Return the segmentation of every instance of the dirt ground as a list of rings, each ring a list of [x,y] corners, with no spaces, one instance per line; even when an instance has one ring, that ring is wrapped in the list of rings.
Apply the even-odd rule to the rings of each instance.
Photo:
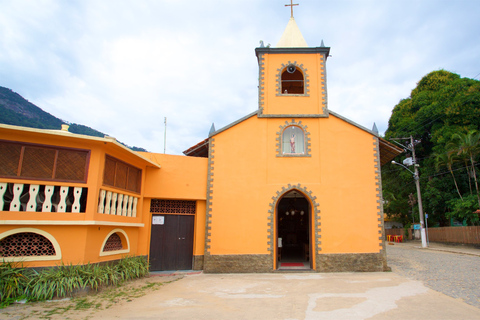
[[[43,319],[69,319],[74,320],[95,319],[97,312],[108,309],[114,306],[117,307],[125,305],[134,300],[184,277],[184,275],[178,274],[179,275],[157,276],[152,276],[127,282],[120,286],[116,287],[107,287],[102,289],[97,292],[81,292],[72,297],[56,300],[41,302],[32,302],[21,304],[14,304],[0,310],[0,320]]]

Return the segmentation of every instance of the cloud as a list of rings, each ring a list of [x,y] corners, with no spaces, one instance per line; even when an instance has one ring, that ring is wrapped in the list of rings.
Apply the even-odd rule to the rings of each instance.
[[[164,117],[167,117],[167,152],[177,154],[206,138],[213,121],[219,129],[257,109],[258,66],[254,51],[261,39],[275,46],[288,21],[290,11],[283,2],[245,0],[225,1],[195,1],[191,0],[151,1],[96,0],[84,1],[35,1],[17,0],[0,3],[0,85],[11,88],[43,109],[67,121],[87,125],[113,136],[123,142],[157,152],[163,152]],[[297,22],[309,46],[319,46],[322,39],[331,47],[331,56],[327,61],[329,108],[370,129],[375,121],[381,133],[385,130],[392,109],[402,98],[406,98],[424,74],[443,68],[471,78],[480,73],[479,40],[480,23],[476,16],[480,9],[479,1],[410,0],[394,1],[360,1],[347,0],[323,3],[313,0],[304,0],[294,9]]]

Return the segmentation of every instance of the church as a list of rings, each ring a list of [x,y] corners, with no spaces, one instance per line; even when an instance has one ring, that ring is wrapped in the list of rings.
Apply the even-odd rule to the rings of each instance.
[[[222,128],[212,127],[207,138],[184,152],[184,156],[132,151],[108,136],[101,138],[69,133],[66,125],[60,130],[43,130],[0,124],[0,258],[4,261],[18,261],[28,268],[72,264],[98,263],[117,260],[125,256],[143,256],[149,261],[151,270],[201,270],[212,273],[265,272],[300,270],[323,272],[386,271],[387,267],[384,237],[381,167],[403,151],[381,138],[376,130],[369,130],[330,110],[328,105],[326,65],[330,50],[323,43],[318,47],[308,47],[292,15],[276,47],[262,46],[255,49],[259,72],[258,105],[255,111]]]

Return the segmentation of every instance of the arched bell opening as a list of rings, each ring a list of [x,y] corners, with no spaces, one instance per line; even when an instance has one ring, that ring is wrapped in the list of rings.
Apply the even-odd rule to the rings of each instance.
[[[311,234],[311,208],[310,201],[299,191],[294,189],[286,193],[278,202],[276,211],[277,241],[277,269],[293,267],[298,268],[312,268],[311,249],[312,245]]]

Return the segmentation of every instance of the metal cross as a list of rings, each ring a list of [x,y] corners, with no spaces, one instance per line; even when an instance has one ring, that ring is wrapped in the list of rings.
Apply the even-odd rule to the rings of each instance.
[[[297,6],[300,4],[293,4],[293,0],[290,0],[291,3],[289,4],[284,5],[286,6],[290,6],[291,8],[291,18],[293,18],[293,6]]]

